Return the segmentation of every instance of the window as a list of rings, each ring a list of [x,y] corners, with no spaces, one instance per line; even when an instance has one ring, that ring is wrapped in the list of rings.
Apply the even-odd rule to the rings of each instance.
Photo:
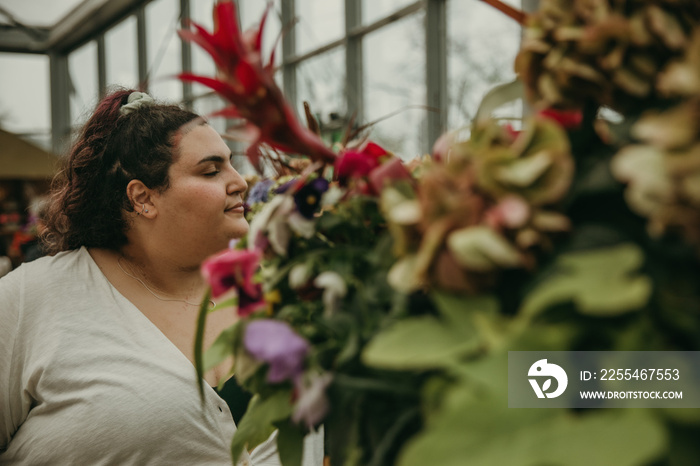
[[[305,114],[303,102],[308,101],[312,112],[322,127],[338,124],[340,119],[346,120],[345,81],[345,47],[339,47],[333,50],[304,61],[297,68],[297,112],[305,124]]]
[[[97,46],[95,42],[91,41],[70,53],[68,58],[69,76],[71,85],[70,102],[71,126],[75,127],[79,126],[85,122],[97,103],[98,93],[97,60]]]
[[[296,0],[295,5],[297,10],[298,22],[295,26],[296,32],[297,54],[303,54],[325,44],[344,37],[344,0]]]
[[[129,88],[137,88],[139,84],[138,67],[138,60],[136,20],[135,16],[131,16],[126,19],[105,33],[106,73],[106,82],[108,87],[117,85]]]
[[[267,15],[262,42],[262,52],[263,62],[267,64],[271,54],[273,46],[276,45],[275,58],[275,64],[277,65],[281,62],[282,52],[280,33],[282,28],[281,21],[280,0],[273,1],[273,3]],[[241,26],[244,31],[254,27],[258,27],[268,3],[267,1],[253,0],[239,0],[240,9],[239,14]]]
[[[469,125],[484,94],[495,85],[514,79],[513,62],[519,46],[521,30],[517,23],[479,0],[295,0],[293,12],[283,0],[273,0],[263,35],[263,60],[267,62],[275,46],[276,81],[282,88],[282,75],[290,79],[283,87],[303,123],[303,104],[306,100],[324,128],[335,133],[346,125],[355,111],[359,111],[357,125],[377,121],[371,128],[370,138],[406,159],[429,152],[443,124],[447,130]],[[145,5],[146,52],[149,89],[156,98],[175,101],[184,99],[183,89],[190,89],[171,77],[182,70],[182,43],[175,31],[179,26],[180,0],[153,0]],[[104,33],[107,85],[138,86],[137,18],[133,14]],[[89,43],[69,55],[69,70],[74,89],[70,102],[73,123],[94,102],[96,66],[94,43]],[[260,0],[236,0],[242,31],[257,26],[268,3]],[[191,87],[194,109],[204,115],[227,105],[207,87],[193,83]],[[213,30],[212,10],[217,0],[189,0],[190,18],[208,30]],[[215,76],[215,63],[199,46],[191,43],[191,72],[207,76]],[[502,109],[498,116],[520,117],[523,103],[517,102]],[[293,45],[284,57],[279,36],[285,27],[286,45]],[[221,132],[235,122],[219,120],[211,122]],[[446,33],[445,51],[440,40],[432,40]],[[522,0],[505,0],[519,9]],[[431,105],[445,108],[428,108],[429,95]]]
[[[520,33],[520,26],[513,20],[479,0],[450,0],[447,5],[447,27],[448,33],[447,54],[448,76],[448,129],[455,129],[470,124],[485,93],[495,85],[514,80],[513,64],[519,47]],[[501,109],[509,116],[519,116],[521,112],[520,102]],[[520,4],[519,0],[506,1],[516,7]]]
[[[213,31],[213,24],[212,13],[214,4],[214,0],[190,0],[191,10],[191,20],[210,31]],[[192,53],[192,71],[196,74],[207,76],[215,76],[215,66],[211,57],[198,45],[192,43],[191,47]],[[196,83],[192,84],[193,93],[195,97],[211,92],[209,88]]]
[[[182,101],[183,96],[183,87],[181,81],[173,77],[182,71],[181,46],[181,41],[177,33],[180,26],[180,9],[178,0],[157,0],[148,4],[145,11],[146,23],[146,40],[149,86],[149,92],[156,98],[176,102]]]
[[[19,134],[45,148],[49,148],[50,117],[49,60],[47,56],[3,53],[0,56],[0,88],[6,90],[0,94],[0,124],[5,130]]]
[[[426,129],[425,44],[425,37],[422,27],[425,14],[421,12],[391,24],[367,35],[363,43],[364,98],[365,120],[369,122],[381,120],[372,127],[371,139],[404,159],[411,159],[422,154],[427,136]]]
[[[362,24],[370,24],[414,2],[416,0],[362,0]]]

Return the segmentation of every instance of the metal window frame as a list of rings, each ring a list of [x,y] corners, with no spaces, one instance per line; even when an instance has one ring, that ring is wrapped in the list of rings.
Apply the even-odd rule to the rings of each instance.
[[[362,0],[345,0],[344,6],[345,18],[345,35],[339,39],[327,43],[300,55],[296,55],[294,27],[286,36],[290,36],[287,49],[283,46],[282,66],[284,79],[284,89],[285,95],[290,102],[296,103],[296,69],[302,63],[339,47],[345,45],[345,62],[346,66],[345,95],[348,116],[354,116],[357,122],[364,122],[364,92],[363,39],[367,35],[397,21],[423,10],[426,6],[426,0],[418,0],[366,25],[362,25]],[[282,19],[283,24],[292,24],[295,17],[295,0],[283,0]]]
[[[446,130],[448,105],[447,68],[447,2],[460,0],[417,0],[367,25],[362,25],[362,0],[344,0],[345,29],[343,38],[322,45],[304,54],[296,55],[296,30],[292,26],[282,38],[282,68],[284,93],[290,102],[296,102],[297,92],[296,72],[299,65],[305,61],[344,45],[346,70],[345,95],[348,113],[355,115],[358,122],[363,122],[364,77],[362,43],[366,35],[420,11],[425,11],[425,42],[426,72],[425,76],[426,100],[425,105],[431,109],[427,116],[427,134],[420,150],[429,153],[433,142]],[[90,40],[96,40],[98,53],[97,68],[99,93],[103,96],[106,86],[106,57],[104,33],[128,16],[135,15],[137,19],[138,67],[139,79],[143,84],[148,71],[145,8],[151,0],[86,0],[69,20],[44,33],[43,39],[33,41],[21,51],[27,53],[44,53],[50,57],[52,143],[54,150],[65,147],[66,137],[70,135],[69,79],[67,62],[68,54]],[[296,0],[284,0],[280,2],[282,25],[292,25],[296,14]],[[183,41],[181,51],[182,71],[192,71],[192,45]],[[191,0],[179,0],[182,26],[186,26],[191,14]],[[190,108],[195,98],[191,83],[183,83],[183,103]],[[539,0],[521,0],[524,11],[533,11],[538,7]]]
[[[434,143],[446,129],[447,123],[448,98],[447,59],[447,37],[446,0],[428,0],[426,12],[426,28],[425,32],[426,54],[426,105],[432,110],[427,113],[427,138],[424,142],[422,149],[424,153],[430,153]]]

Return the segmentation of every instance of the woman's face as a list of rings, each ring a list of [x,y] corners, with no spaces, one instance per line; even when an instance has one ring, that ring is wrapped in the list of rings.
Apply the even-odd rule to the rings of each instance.
[[[200,260],[227,247],[230,240],[244,236],[248,230],[248,224],[244,216],[243,196],[248,184],[231,165],[231,152],[217,132],[207,124],[196,126],[180,136],[176,145],[177,155],[169,170],[169,187],[157,196],[157,232],[163,240],[162,244],[196,260]]]

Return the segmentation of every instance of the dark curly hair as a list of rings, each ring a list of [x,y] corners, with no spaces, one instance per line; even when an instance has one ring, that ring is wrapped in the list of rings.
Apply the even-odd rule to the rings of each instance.
[[[168,169],[178,156],[175,150],[175,135],[182,126],[200,117],[175,105],[157,103],[145,105],[130,113],[122,115],[120,109],[134,90],[121,89],[109,94],[100,101],[93,114],[84,126],[67,159],[64,167],[53,179],[51,201],[46,219],[47,229],[42,238],[49,254],[76,249],[82,246],[118,250],[127,243],[128,219],[123,213],[134,211],[126,192],[127,183],[136,178],[150,188],[163,191],[169,187]]]

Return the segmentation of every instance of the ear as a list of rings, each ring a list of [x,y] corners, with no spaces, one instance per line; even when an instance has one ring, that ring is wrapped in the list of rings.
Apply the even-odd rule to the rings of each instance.
[[[129,182],[126,188],[127,197],[130,201],[135,215],[139,215],[148,218],[153,218],[156,214],[156,210],[153,201],[153,191],[137,178]]]

